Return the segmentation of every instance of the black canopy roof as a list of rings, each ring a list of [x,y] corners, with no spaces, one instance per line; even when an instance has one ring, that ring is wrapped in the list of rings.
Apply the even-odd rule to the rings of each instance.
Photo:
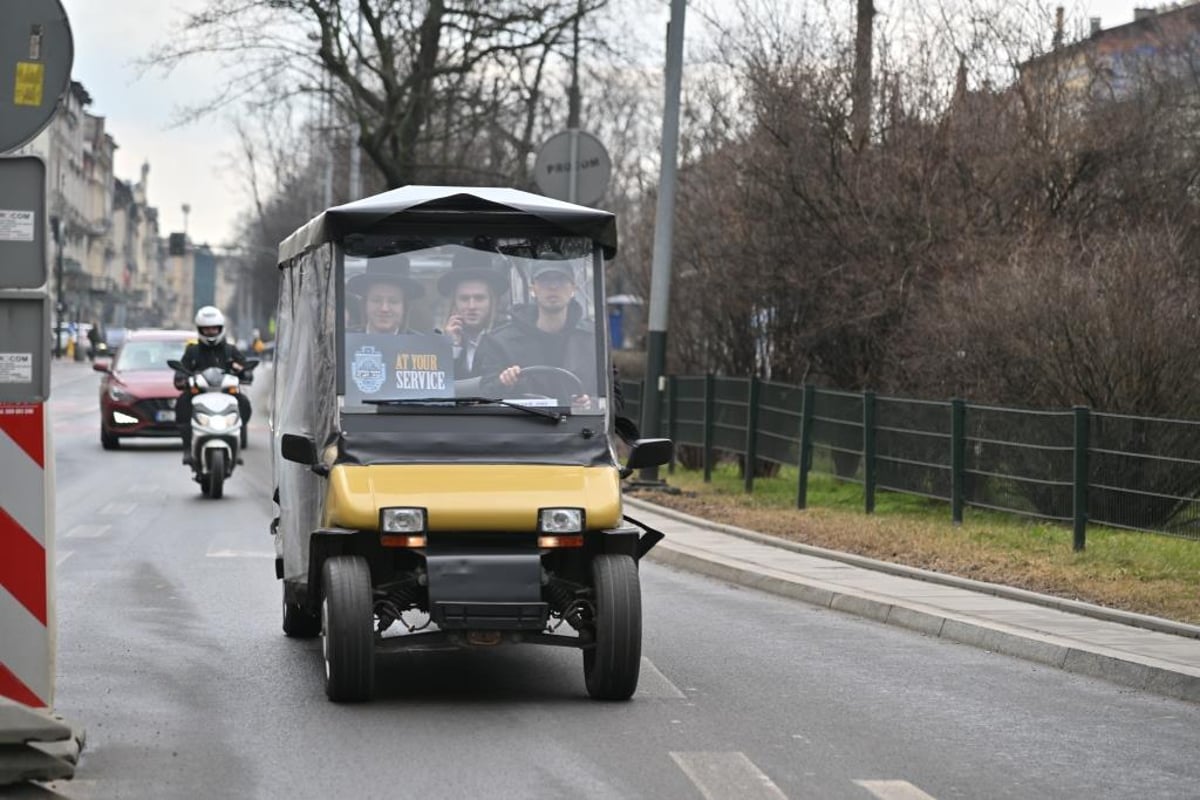
[[[381,221],[402,222],[410,214],[416,222],[417,215],[432,212],[449,212],[460,218],[464,226],[469,226],[475,213],[480,222],[500,212],[522,214],[551,224],[569,234],[589,237],[602,246],[606,259],[615,256],[617,241],[615,216],[608,212],[556,200],[544,196],[509,188],[432,186],[406,186],[328,209],[301,226],[280,244],[278,258],[280,265],[321,244],[350,234],[371,232]]]

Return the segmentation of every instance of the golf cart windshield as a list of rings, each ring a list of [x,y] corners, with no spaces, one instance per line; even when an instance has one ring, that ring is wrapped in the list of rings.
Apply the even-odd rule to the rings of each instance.
[[[340,310],[343,323],[339,380],[343,412],[373,414],[439,409],[439,413],[520,413],[521,408],[554,410],[552,416],[605,413],[607,384],[603,330],[597,330],[597,266],[600,252],[590,238],[563,236],[494,238],[486,237],[425,237],[419,240],[383,235],[353,235],[344,240]]]

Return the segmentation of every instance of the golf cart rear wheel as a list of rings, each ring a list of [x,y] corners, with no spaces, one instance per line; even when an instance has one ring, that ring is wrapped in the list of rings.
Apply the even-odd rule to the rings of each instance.
[[[321,632],[321,622],[319,616],[306,611],[302,605],[288,602],[285,595],[282,606],[283,610],[282,628],[286,636],[292,638],[309,639],[318,636]]]
[[[635,561],[628,555],[603,554],[596,557],[592,564],[595,616],[595,647],[583,651],[584,669],[587,691],[594,700],[628,700],[636,691],[640,669],[642,628],[639,575]]]
[[[374,675],[374,643],[372,590],[370,572],[366,560],[359,556],[333,556],[324,561],[322,576],[323,595],[321,608],[322,640],[327,696],[334,702],[364,701],[371,697]]]

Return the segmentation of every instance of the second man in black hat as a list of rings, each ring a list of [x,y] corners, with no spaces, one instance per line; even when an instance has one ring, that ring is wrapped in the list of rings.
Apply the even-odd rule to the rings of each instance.
[[[459,252],[454,257],[451,269],[438,279],[438,291],[450,300],[449,313],[441,331],[450,339],[453,349],[456,380],[479,376],[476,354],[482,337],[499,323],[501,297],[508,288],[508,280],[501,272],[487,265],[482,257],[471,252]]]

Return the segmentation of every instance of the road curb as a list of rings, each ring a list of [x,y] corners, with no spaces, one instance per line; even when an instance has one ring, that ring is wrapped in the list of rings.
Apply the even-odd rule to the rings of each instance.
[[[909,629],[926,635],[1057,668],[1068,672],[1102,679],[1151,693],[1193,702],[1200,702],[1200,676],[1182,672],[1178,668],[1135,661],[1119,653],[1083,649],[1063,644],[1054,637],[1039,635],[919,607],[899,604],[862,593],[848,593],[796,578],[781,578],[713,558],[685,552],[663,541],[646,555],[655,562],[814,605]]]
[[[1200,626],[1188,624],[1149,615],[1139,614],[1015,588],[877,560],[862,556],[799,543],[762,533],[700,518],[625,494],[624,503],[700,527],[714,530],[751,541],[890,574],[973,591],[1163,633],[1200,640]]]
[[[949,613],[917,604],[904,604],[863,591],[851,592],[810,579],[772,575],[715,555],[690,552],[668,538],[648,553],[648,557],[658,562],[736,584],[893,625],[936,637],[1177,699],[1200,703],[1200,674],[1150,658],[1138,660],[1124,653],[1099,647],[1088,649],[1070,644],[1057,637]],[[700,518],[627,496],[625,500],[630,506],[757,543],[905,577],[975,591],[1170,634],[1200,639],[1200,628],[1155,617],[1124,612],[1021,590],[904,566],[802,544]]]

